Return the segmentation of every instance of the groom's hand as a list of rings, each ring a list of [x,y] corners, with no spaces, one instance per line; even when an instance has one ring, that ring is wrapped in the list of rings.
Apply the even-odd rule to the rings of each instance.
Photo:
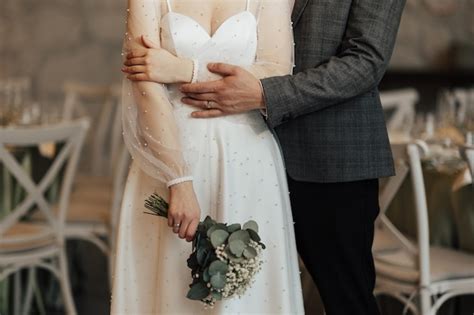
[[[263,95],[260,83],[251,73],[239,67],[222,63],[210,63],[208,66],[209,71],[219,74],[224,78],[214,81],[182,85],[180,89],[186,95],[181,102],[201,109],[192,113],[192,117],[201,118],[217,117],[227,115],[240,113],[264,108]]]

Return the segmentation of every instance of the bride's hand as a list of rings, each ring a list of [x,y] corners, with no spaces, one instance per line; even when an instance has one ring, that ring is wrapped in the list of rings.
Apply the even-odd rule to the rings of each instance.
[[[170,198],[168,214],[168,224],[173,230],[173,232],[178,234],[180,238],[184,239],[185,237],[188,242],[193,240],[197,228],[200,220],[200,208],[194,191],[192,182],[188,181],[170,187]]]
[[[184,59],[177,57],[166,50],[161,48],[145,36],[142,36],[143,48],[134,49],[127,54],[122,71],[127,74],[127,78],[133,81],[150,81],[167,84],[170,83],[183,83],[190,82],[192,78],[193,66],[192,60],[188,59]]]

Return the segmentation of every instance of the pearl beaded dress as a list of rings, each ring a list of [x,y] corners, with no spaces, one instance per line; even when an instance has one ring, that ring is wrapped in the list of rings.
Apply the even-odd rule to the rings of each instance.
[[[183,96],[175,84],[165,86],[150,82],[133,83],[124,80],[123,119],[125,141],[134,159],[128,176],[121,209],[114,268],[112,314],[304,314],[297,256],[285,169],[278,144],[259,111],[212,119],[194,119],[189,116],[194,109],[179,101]],[[225,62],[243,67],[259,78],[291,73],[293,49],[290,18],[291,8],[287,0],[221,0],[218,7],[191,15],[185,6],[193,1],[129,0],[125,50],[132,48],[134,40],[143,33],[177,56],[196,60],[199,67],[196,72],[196,81],[209,81],[217,78],[206,70],[207,62]],[[177,237],[167,225],[167,220],[145,214],[144,200],[154,192],[168,198],[167,182],[192,179],[201,210],[201,219],[208,215],[221,222],[242,223],[252,219],[259,223],[262,240],[267,246],[263,256],[264,264],[253,285],[243,297],[218,302],[213,309],[207,309],[199,302],[189,300],[185,297],[191,281],[190,272],[186,265],[186,260],[191,252],[191,245]],[[220,11],[224,15],[214,32],[208,32],[203,24],[209,11],[218,16]]]

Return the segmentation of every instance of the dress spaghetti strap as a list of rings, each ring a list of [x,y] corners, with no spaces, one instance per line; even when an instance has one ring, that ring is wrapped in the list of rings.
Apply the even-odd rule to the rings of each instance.
[[[247,0],[246,3],[246,11],[249,11],[250,9],[250,0]],[[168,1],[170,0],[166,0]]]

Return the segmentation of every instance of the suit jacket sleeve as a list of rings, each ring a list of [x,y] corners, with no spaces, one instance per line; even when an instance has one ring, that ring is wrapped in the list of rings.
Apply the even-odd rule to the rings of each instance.
[[[405,0],[353,0],[349,15],[345,33],[338,54],[319,66],[305,70],[294,75],[267,78],[262,80],[267,110],[267,121],[270,127],[275,127],[290,119],[317,111],[336,104],[340,103],[374,89],[379,83],[384,74],[389,62],[393,49]]]

